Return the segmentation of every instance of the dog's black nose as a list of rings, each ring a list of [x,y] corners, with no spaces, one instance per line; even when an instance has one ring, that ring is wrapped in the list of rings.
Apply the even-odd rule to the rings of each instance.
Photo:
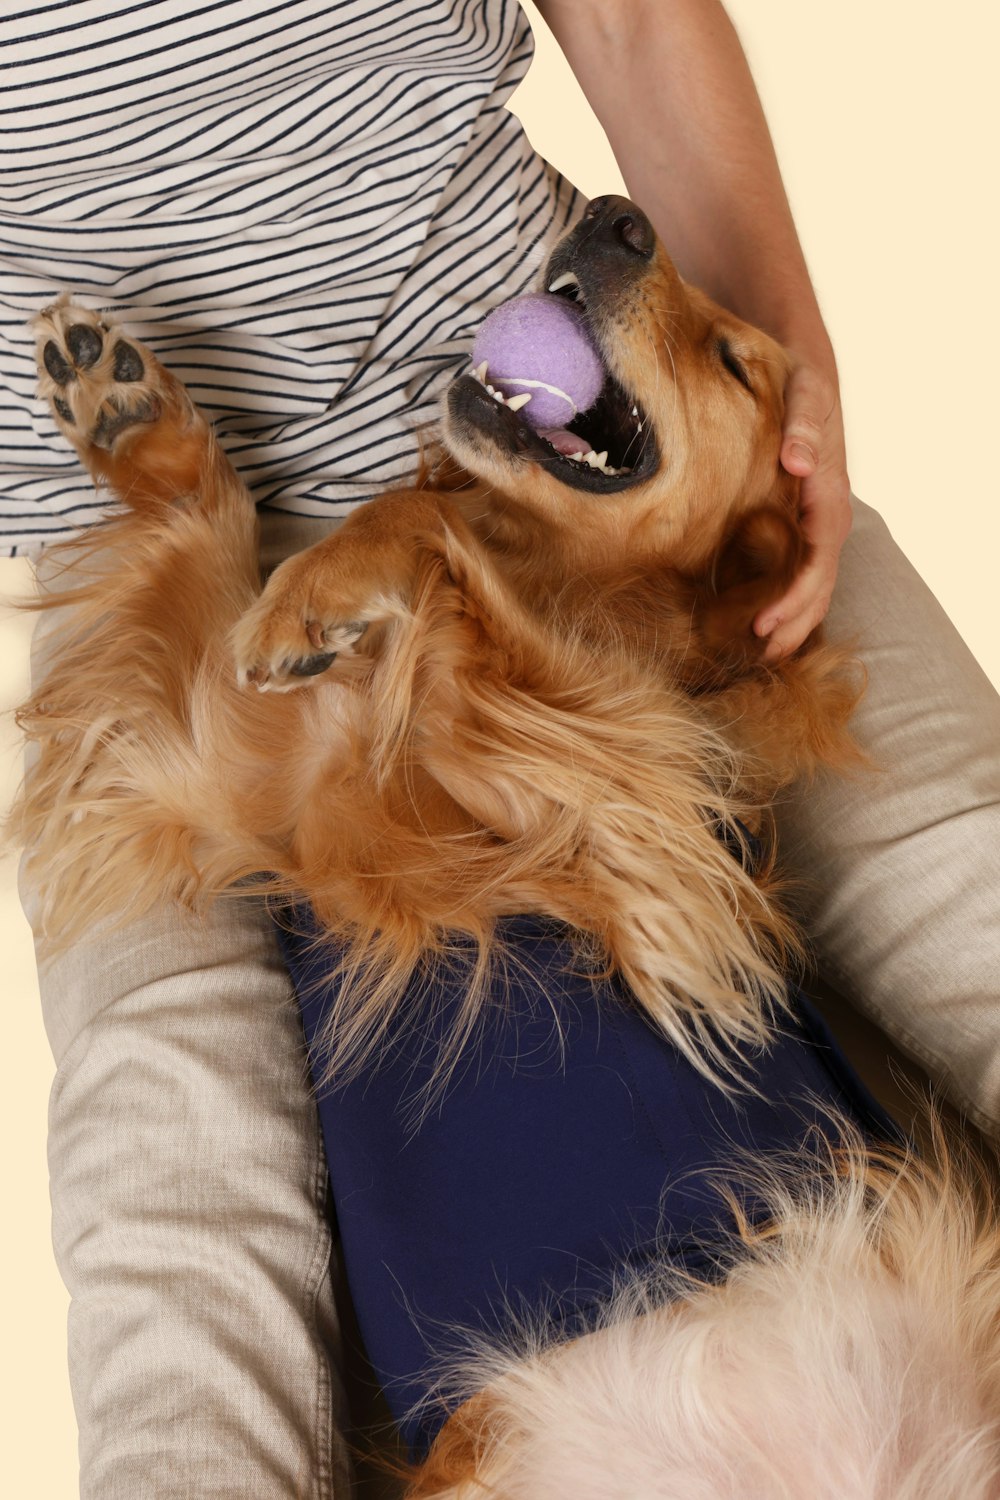
[[[626,198],[607,194],[590,202],[583,219],[593,223],[592,234],[599,235],[626,254],[633,254],[645,259],[651,259],[655,246],[655,233],[647,217],[636,205]]]

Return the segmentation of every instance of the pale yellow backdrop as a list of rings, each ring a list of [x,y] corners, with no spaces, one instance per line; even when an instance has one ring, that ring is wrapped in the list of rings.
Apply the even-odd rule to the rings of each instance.
[[[996,555],[1000,547],[996,440],[1000,360],[996,203],[998,112],[996,101],[997,8],[986,0],[954,0],[944,6],[920,0],[841,0],[809,5],[799,0],[733,0],[730,9],[751,59],[776,141],[800,232],[840,358],[854,489],[882,512],[996,682],[1000,682]],[[38,1017],[28,938],[16,904],[12,860],[0,864],[0,977],[8,1026],[2,1125],[6,1160],[2,1284],[5,1298],[2,1407],[7,1425],[3,1489],[11,1495],[58,1500],[76,1494],[74,1434],[63,1355],[66,1300],[51,1261],[45,1180],[44,1123],[51,1066]],[[621,178],[555,47],[539,28],[537,61],[516,102],[534,143],[588,194],[621,190]],[[12,704],[23,693],[28,632],[25,620],[0,620],[0,704]],[[1,802],[14,782],[13,736],[3,737]],[[24,587],[24,565],[0,562],[0,591]]]

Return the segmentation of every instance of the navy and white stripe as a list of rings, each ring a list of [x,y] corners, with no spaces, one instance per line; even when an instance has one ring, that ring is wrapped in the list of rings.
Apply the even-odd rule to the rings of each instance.
[[[309,515],[336,515],[413,472],[417,427],[433,418],[443,386],[467,359],[475,327],[488,307],[528,286],[543,253],[580,207],[574,190],[537,156],[504,104],[531,62],[532,33],[514,0],[95,0],[59,0],[6,13],[0,27],[0,540],[2,551],[28,550],[98,518],[106,509],[36,397],[29,318],[62,290],[119,318],[181,378],[214,421],[226,449],[259,503]]]

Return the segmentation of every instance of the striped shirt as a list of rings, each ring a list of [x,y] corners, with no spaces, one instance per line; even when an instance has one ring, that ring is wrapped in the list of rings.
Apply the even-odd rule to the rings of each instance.
[[[486,308],[528,287],[544,255],[581,206],[576,191],[536,155],[505,104],[533,55],[530,26],[513,0],[58,0],[3,13],[0,42],[0,545],[5,552],[30,550],[99,518],[107,509],[37,396],[29,318],[63,291],[127,324],[193,392],[258,503],[304,514],[334,516],[413,473],[419,427],[434,418],[442,389],[467,360],[474,331]]]

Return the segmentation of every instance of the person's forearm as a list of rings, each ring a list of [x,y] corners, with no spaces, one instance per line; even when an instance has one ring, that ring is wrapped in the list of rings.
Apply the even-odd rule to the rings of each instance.
[[[648,214],[683,275],[742,317],[766,329],[837,382],[835,361],[798,240],[760,102],[735,30],[718,0],[539,0],[539,8],[551,27],[606,132],[632,196]]]

